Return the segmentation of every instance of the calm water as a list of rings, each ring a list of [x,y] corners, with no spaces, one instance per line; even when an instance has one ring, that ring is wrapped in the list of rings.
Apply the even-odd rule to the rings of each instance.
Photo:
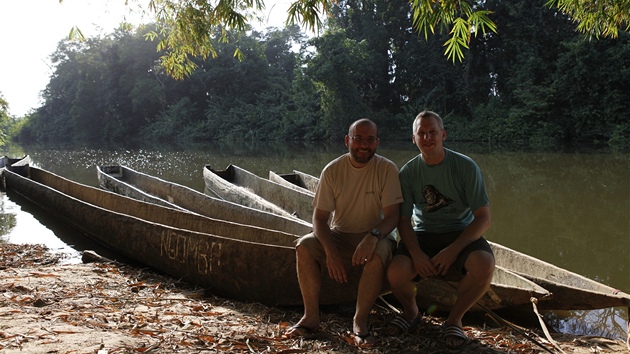
[[[630,293],[630,158],[630,154],[599,151],[577,152],[528,152],[458,144],[448,146],[471,156],[483,170],[491,201],[493,226],[486,236],[491,240]],[[202,168],[207,163],[220,170],[232,163],[267,178],[269,170],[285,173],[295,169],[315,175],[332,159],[345,152],[344,144],[308,143],[283,144],[260,142],[241,142],[233,144],[208,144],[201,148],[143,148],[57,149],[12,146],[1,148],[0,155],[17,156],[27,154],[31,156],[32,164],[81,183],[98,186],[95,166],[102,164],[123,164],[134,169],[203,191]],[[16,195],[0,195],[0,240],[15,243],[43,243],[54,249],[71,255],[71,262],[78,262],[79,251],[96,247],[83,237]],[[569,313],[551,313],[546,316],[557,330],[569,333],[597,335],[613,338],[625,338],[627,309],[608,309],[599,311],[573,311]],[[400,167],[417,153],[415,146],[410,143],[396,146],[381,145],[379,153],[391,159]]]

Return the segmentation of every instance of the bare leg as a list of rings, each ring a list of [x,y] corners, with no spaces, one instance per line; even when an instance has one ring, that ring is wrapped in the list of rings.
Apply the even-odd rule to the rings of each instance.
[[[387,277],[393,294],[403,307],[403,317],[407,322],[411,323],[417,318],[419,311],[416,300],[416,285],[412,280],[416,275],[411,258],[404,256],[395,256],[389,266],[387,272]]]
[[[462,327],[462,319],[465,313],[485,294],[489,287],[491,282],[495,264],[494,258],[490,253],[483,251],[474,251],[468,257],[466,261],[465,266],[468,271],[466,275],[460,280],[457,291],[457,299],[447,319],[447,325],[454,325]],[[451,338],[447,337],[447,345],[456,346],[466,341],[460,338]]]
[[[299,246],[296,248],[297,264],[297,273],[303,299],[304,307],[304,314],[296,326],[303,326],[314,330],[318,328],[320,322],[319,299],[321,284],[321,271],[318,263],[304,247]],[[289,329],[285,335],[289,336],[297,331]]]
[[[377,298],[381,291],[385,272],[381,258],[375,254],[368,263],[365,264],[358,287],[358,295],[355,314],[353,321],[353,329],[354,333],[363,335],[369,333],[368,318],[369,314]]]

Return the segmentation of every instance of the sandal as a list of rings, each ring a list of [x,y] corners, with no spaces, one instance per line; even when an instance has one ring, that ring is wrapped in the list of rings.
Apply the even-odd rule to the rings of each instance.
[[[449,325],[445,327],[444,332],[445,344],[448,349],[452,350],[456,350],[460,349],[465,346],[469,342],[469,338],[465,334],[462,328],[456,325]],[[453,342],[460,343],[458,344],[453,344]]]
[[[414,326],[419,324],[421,320],[421,315],[419,315],[411,322],[407,321],[404,317],[400,316],[396,316],[389,324],[387,331],[388,335],[395,336],[401,335],[407,332]]]
[[[356,333],[357,332],[350,334],[350,338],[352,341],[351,345],[352,344],[360,348],[370,348],[374,346],[375,344],[375,337],[369,332],[368,332],[364,334]]]

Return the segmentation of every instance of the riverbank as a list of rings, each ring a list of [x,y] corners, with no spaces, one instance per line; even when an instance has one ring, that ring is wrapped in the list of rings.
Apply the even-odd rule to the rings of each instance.
[[[299,319],[302,313],[300,308],[276,308],[254,303],[242,303],[217,297],[150,270],[116,263],[63,264],[61,255],[50,253],[44,246],[0,244],[0,349],[5,353],[159,353],[188,353],[211,352],[240,353],[400,353],[416,352],[451,353],[444,346],[440,327],[443,318],[425,316],[421,324],[406,335],[399,337],[387,337],[382,334],[393,313],[385,308],[375,307],[370,324],[378,339],[374,348],[358,348],[350,345],[348,332],[351,328],[352,308],[335,307],[324,310],[320,333],[312,340],[282,338],[285,329]],[[464,350],[470,353],[542,353],[547,352],[520,334],[491,322],[483,325],[465,326],[466,335],[474,339]],[[610,353],[629,352],[624,341],[553,333],[552,338],[565,353]],[[546,340],[541,330],[525,329],[526,333],[552,352],[560,352]]]

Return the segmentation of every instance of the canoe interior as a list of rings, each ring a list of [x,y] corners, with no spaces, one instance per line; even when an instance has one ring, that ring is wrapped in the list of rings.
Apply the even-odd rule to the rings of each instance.
[[[228,201],[252,208],[288,217],[294,217],[291,213],[256,194],[256,192],[248,188],[233,183],[233,170],[230,165],[224,170],[214,170],[209,164],[203,167],[203,175],[205,186],[204,192],[222,199]]]
[[[97,171],[100,186],[105,189],[136,199],[177,209],[191,211],[212,218],[270,229],[298,235],[309,233],[313,229],[311,224],[293,217],[287,217],[255,209],[224,200],[218,199],[185,186],[163,180],[134,170],[124,166],[98,166]]]
[[[246,170],[234,165],[230,165],[223,171],[212,170],[208,164],[205,169],[209,169],[217,175],[234,185],[246,188],[250,190],[256,195],[261,197],[293,215],[308,222],[312,221],[313,209],[313,193],[293,187],[287,187],[265,178],[260,177]],[[204,170],[204,176],[206,175]]]
[[[298,171],[291,173],[280,174],[273,171],[269,171],[269,180],[274,182],[285,186],[291,188],[301,188],[297,190],[300,190],[314,194],[316,191],[318,183],[318,179],[312,176],[306,177],[308,175]]]

